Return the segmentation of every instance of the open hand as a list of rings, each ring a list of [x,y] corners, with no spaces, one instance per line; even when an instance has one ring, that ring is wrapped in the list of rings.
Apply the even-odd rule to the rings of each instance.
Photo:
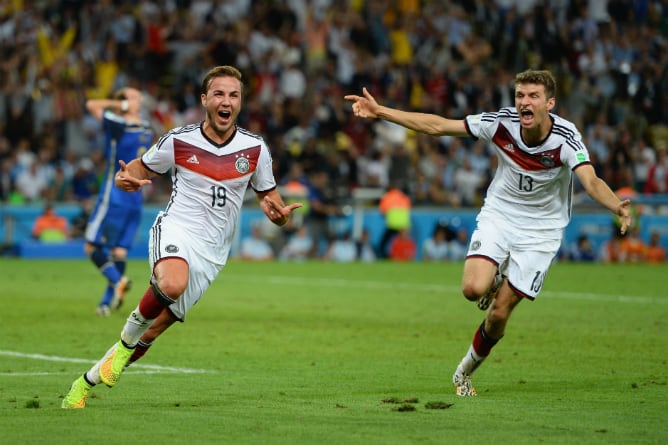
[[[126,163],[122,160],[119,160],[120,170],[116,173],[115,178],[115,183],[117,187],[125,191],[130,192],[134,192],[138,190],[145,185],[150,184],[152,180],[146,179],[139,179],[132,176],[128,170]]]
[[[628,208],[631,202],[629,199],[624,199],[619,205],[617,209],[616,213],[619,218],[620,226],[620,232],[622,235],[626,233],[627,229],[631,226],[631,218],[629,208]]]

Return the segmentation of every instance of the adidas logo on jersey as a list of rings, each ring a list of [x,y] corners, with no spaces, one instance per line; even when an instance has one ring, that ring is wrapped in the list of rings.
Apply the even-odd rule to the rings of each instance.
[[[510,143],[503,146],[503,149],[510,152],[514,152],[514,147],[512,143]]]
[[[189,158],[188,158],[186,162],[188,163],[199,164],[199,162],[196,156],[197,155],[193,155]]]

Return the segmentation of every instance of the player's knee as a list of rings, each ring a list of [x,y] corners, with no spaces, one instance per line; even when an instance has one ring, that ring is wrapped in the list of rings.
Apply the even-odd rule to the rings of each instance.
[[[476,301],[480,296],[484,294],[486,290],[486,286],[480,283],[479,280],[464,280],[462,283],[462,293],[466,299],[472,301]]]
[[[183,279],[180,277],[169,276],[161,277],[153,283],[155,289],[157,288],[161,294],[172,300],[176,300],[185,291],[187,284],[187,278]]]
[[[113,262],[114,261],[124,261],[127,259],[128,251],[126,248],[120,247],[115,247],[110,251]]]
[[[109,262],[109,258],[107,253],[103,249],[98,246],[93,246],[89,250],[88,256],[91,260],[98,268],[102,268],[105,264]]]

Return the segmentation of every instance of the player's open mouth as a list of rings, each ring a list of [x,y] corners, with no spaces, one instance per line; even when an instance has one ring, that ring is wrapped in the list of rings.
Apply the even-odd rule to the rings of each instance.
[[[528,110],[521,110],[520,113],[521,121],[524,122],[528,122],[533,120],[534,114],[532,111]]]
[[[226,111],[219,111],[218,114],[218,116],[226,120],[230,118],[231,114],[230,112]]]

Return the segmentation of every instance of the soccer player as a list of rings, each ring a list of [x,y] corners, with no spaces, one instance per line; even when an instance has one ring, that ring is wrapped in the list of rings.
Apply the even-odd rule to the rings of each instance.
[[[107,316],[114,310],[120,308],[131,283],[125,275],[127,255],[131,247],[140,223],[143,198],[141,193],[129,193],[116,186],[114,178],[119,161],[128,162],[147,151],[154,141],[154,134],[148,121],[142,118],[142,95],[136,88],[125,87],[115,93],[113,99],[91,99],[86,102],[86,109],[101,122],[104,132],[105,156],[108,163],[94,209],[90,215],[86,228],[84,250],[86,254],[107,280],[107,286],[96,309],[98,315]]]
[[[303,206],[300,202],[285,205],[277,189],[273,174],[270,151],[261,137],[237,126],[236,122],[242,106],[243,86],[241,73],[232,66],[213,67],[205,76],[201,86],[201,103],[207,113],[203,122],[176,128],[166,133],[143,155],[127,164],[120,160],[121,169],[116,175],[116,186],[129,192],[137,192],[157,175],[171,170],[173,191],[166,208],[158,214],[151,229],[149,245],[149,261],[152,271],[150,283],[138,305],[130,314],[122,330],[120,338],[94,366],[75,381],[62,403],[62,408],[84,408],[89,392],[94,385],[101,382],[110,387],[115,385],[141,340],[143,345],[137,351],[143,353],[153,340],[176,321],[184,321],[186,314],[200,299],[226,263],[247,187],[252,187],[267,218],[279,227],[287,223],[293,210]]]
[[[492,142],[499,156],[499,164],[477,218],[477,225],[471,236],[462,276],[462,292],[466,299],[477,302],[479,308],[486,311],[485,318],[474,334],[472,343],[452,377],[458,396],[472,396],[476,394],[470,378],[504,334],[511,313],[522,299],[533,300],[538,296],[552,261],[560,247],[564,229],[571,219],[572,171],[590,196],[621,219],[620,231],[625,233],[630,224],[629,199],[620,200],[605,182],[597,176],[590,162],[588,152],[574,124],[552,113],[555,106],[556,83],[552,73],[542,70],[527,70],[515,76],[515,108],[507,107],[497,111],[470,115],[461,120],[449,119],[433,114],[402,111],[380,105],[365,88],[362,96],[348,95],[344,98],[352,102],[353,115],[363,118],[380,118],[429,135],[469,136],[473,138]]]

